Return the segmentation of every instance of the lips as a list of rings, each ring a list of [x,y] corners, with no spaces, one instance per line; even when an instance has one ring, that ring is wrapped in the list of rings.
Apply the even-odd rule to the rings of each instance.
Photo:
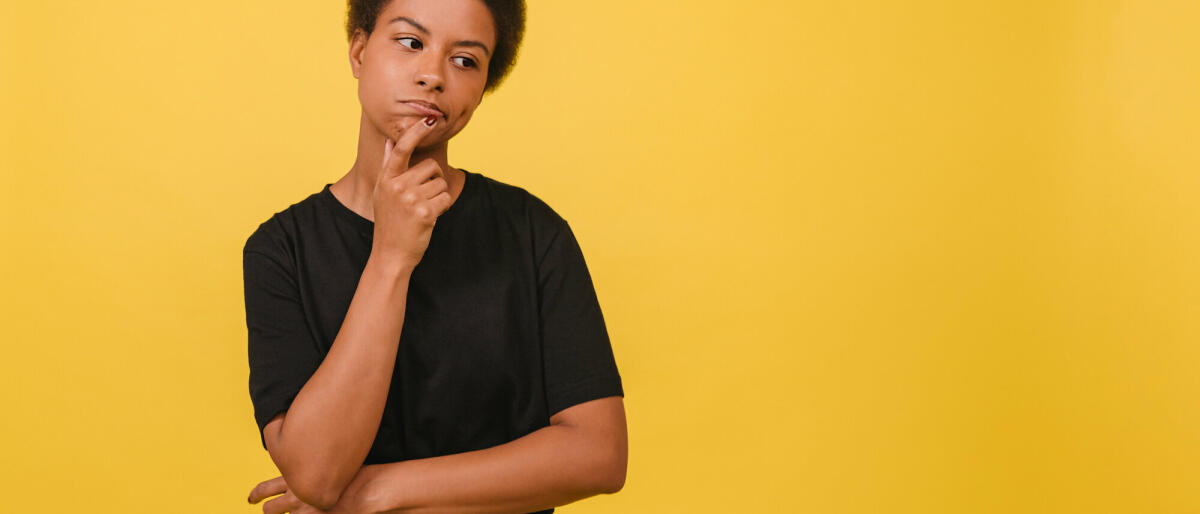
[[[423,113],[423,115],[432,115],[447,119],[449,118],[434,104],[428,102],[416,100],[408,100],[401,102],[404,104]]]

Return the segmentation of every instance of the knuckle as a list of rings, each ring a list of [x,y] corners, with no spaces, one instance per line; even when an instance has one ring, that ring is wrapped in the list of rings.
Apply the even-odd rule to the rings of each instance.
[[[431,213],[429,207],[423,204],[422,204],[415,207],[414,210],[417,216],[421,217],[423,219],[427,219]]]

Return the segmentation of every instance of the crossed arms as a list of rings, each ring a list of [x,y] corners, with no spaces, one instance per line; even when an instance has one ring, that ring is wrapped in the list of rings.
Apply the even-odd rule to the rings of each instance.
[[[522,513],[563,505],[596,494],[616,492],[623,487],[627,462],[627,433],[622,396],[611,396],[577,404],[551,415],[550,425],[502,445],[469,452],[379,465],[361,466],[378,431],[397,351],[411,270],[372,258],[368,261],[338,336],[324,360],[287,409],[264,427],[265,444],[289,491],[304,503],[323,510],[333,510],[341,503],[354,502],[370,512],[431,512]],[[354,498],[342,498],[349,490]]]

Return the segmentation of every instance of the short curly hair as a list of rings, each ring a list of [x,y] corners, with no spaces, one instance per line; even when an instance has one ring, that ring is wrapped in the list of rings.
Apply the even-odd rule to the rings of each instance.
[[[524,34],[525,22],[525,0],[482,0],[492,15],[495,27],[496,37],[495,48],[491,50],[484,93],[495,90],[509,74],[515,64],[518,50]],[[374,29],[380,13],[390,4],[391,0],[348,0],[348,9],[345,26],[348,43],[352,39],[355,32],[361,28],[369,37]]]

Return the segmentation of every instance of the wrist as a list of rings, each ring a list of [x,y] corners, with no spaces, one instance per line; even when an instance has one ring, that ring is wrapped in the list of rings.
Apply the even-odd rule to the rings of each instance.
[[[381,488],[378,478],[381,465],[364,465],[360,470],[346,491],[345,495],[353,494],[353,511],[372,514],[377,514],[387,512],[387,508],[385,504],[384,492]]]
[[[379,274],[384,278],[397,281],[406,280],[411,277],[415,264],[396,258],[385,255],[378,252],[372,251],[368,258],[364,273],[370,272]]]
[[[399,505],[396,500],[399,493],[396,489],[397,485],[400,462],[389,463],[364,466],[361,470],[362,478],[359,491],[361,500],[360,506],[363,512],[368,512],[372,514],[398,514],[409,510]]]

